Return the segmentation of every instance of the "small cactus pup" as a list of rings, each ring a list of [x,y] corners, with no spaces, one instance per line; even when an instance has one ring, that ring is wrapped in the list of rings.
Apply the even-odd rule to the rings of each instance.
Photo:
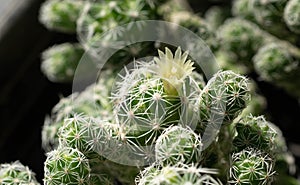
[[[101,128],[106,126],[109,122],[104,120],[98,119],[80,114],[74,114],[71,118],[65,119],[64,124],[59,130],[58,134],[60,141],[61,146],[66,146],[76,148],[80,151],[89,159],[97,158],[102,159],[101,153],[104,153],[98,150],[104,147],[105,143],[106,137],[109,134],[104,132],[107,130]]]
[[[82,48],[80,44],[63,43],[63,44],[56,45],[49,48],[42,53],[42,60],[41,69],[42,71],[49,80],[53,82],[68,83],[72,82],[77,66],[80,61],[80,60],[84,53],[84,49]]]
[[[45,162],[44,169],[44,185],[57,185],[61,184],[80,185],[89,185],[91,169],[87,159],[79,150],[67,147],[59,147],[59,148],[48,153],[47,154],[47,158]]]
[[[170,126],[169,128],[165,129],[163,133],[159,136],[156,142],[155,147],[156,161],[166,164],[176,165],[179,162],[185,163],[183,164],[196,163],[200,161],[202,148],[202,144],[200,136],[198,135],[192,130],[188,127],[184,127],[177,125],[179,126]]]
[[[257,53],[253,58],[253,61],[256,72],[260,75],[260,78],[286,90],[290,94],[299,98],[300,94],[299,87],[300,82],[298,79],[300,78],[299,63],[299,57],[285,48],[286,47],[276,43],[269,43],[260,48]]]
[[[249,80],[245,77],[241,75],[235,73],[231,71],[220,71],[211,78],[201,92],[198,103],[200,112],[200,124],[205,126],[216,121],[223,124],[230,124],[243,110],[247,105],[250,99],[250,93]]]
[[[66,33],[72,33],[72,34],[76,33],[76,28],[77,24],[76,23],[82,11],[82,8],[85,2],[84,1],[62,0],[64,1],[58,0],[46,0],[42,5],[40,9],[39,21],[46,27],[51,30],[53,30]]]
[[[223,184],[212,175],[217,173],[215,169],[204,168],[198,167],[195,165],[189,165],[181,163],[177,163],[176,165],[169,165],[161,166],[154,163],[150,166],[144,169],[136,179],[136,185],[160,185],[164,184],[169,185],[193,185],[191,184],[204,185],[208,184],[215,185],[221,185]]]
[[[177,125],[178,123],[187,124],[196,124],[198,120],[198,115],[194,111],[194,104],[191,102],[196,102],[198,96],[201,90],[202,81],[197,81],[202,79],[193,74],[193,62],[187,59],[188,53],[183,53],[179,47],[176,51],[174,56],[170,49],[166,48],[166,52],[159,51],[159,57],[155,57],[153,61],[149,63],[140,62],[135,65],[133,69],[125,69],[125,75],[121,76],[120,81],[117,80],[115,90],[112,97],[114,104],[114,112],[116,116],[117,132],[116,137],[120,139],[124,142],[133,144],[139,147],[143,146],[154,147],[157,137],[167,128],[172,125]],[[137,148],[137,151],[142,150]]]
[[[35,177],[35,174],[26,166],[25,166],[18,161],[16,161],[10,164],[6,163],[4,164],[0,164],[0,184],[7,185],[5,184],[17,185],[21,184],[32,185],[40,185],[37,181]]]
[[[247,116],[242,118],[241,118],[235,126],[237,134],[236,135],[233,140],[233,144],[235,148],[235,151],[241,151],[244,149],[249,147],[258,149],[267,153],[271,154],[276,151],[275,150],[277,146],[275,144],[275,140],[277,136],[277,131],[267,122],[263,116],[259,116],[257,117],[250,115]]]
[[[289,2],[288,0],[286,7],[285,5],[284,14],[284,20],[289,29],[293,32],[297,34],[300,34],[300,1],[298,0],[290,0]]]
[[[268,154],[256,149],[251,148],[247,148],[239,152],[232,155],[232,165],[231,167],[229,177],[230,175],[230,179],[228,182],[229,184],[233,184],[237,185],[241,184],[262,185],[268,185],[272,183],[276,172],[274,170],[274,161]]]

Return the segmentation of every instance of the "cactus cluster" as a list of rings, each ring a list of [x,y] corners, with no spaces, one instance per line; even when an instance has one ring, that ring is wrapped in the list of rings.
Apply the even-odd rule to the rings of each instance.
[[[211,77],[206,76],[189,51],[182,51],[180,46],[166,46],[164,51],[159,50],[164,43],[153,45],[146,43],[139,43],[130,46],[112,56],[109,64],[102,69],[100,78],[80,92],[74,92],[70,96],[62,98],[53,108],[51,114],[46,117],[42,132],[42,142],[47,158],[44,164],[44,177],[43,181],[45,185],[76,184],[93,185],[106,184],[169,185],[173,184],[184,185],[197,184],[201,185],[240,184],[262,185],[279,184],[299,184],[293,176],[295,165],[281,131],[262,114],[266,104],[253,80],[247,75],[255,72],[264,80],[275,84],[296,97],[300,97],[298,85],[300,51],[297,47],[300,21],[299,0],[233,0],[232,8],[215,6],[206,11],[204,19],[192,11],[187,0],[126,0],[122,1],[98,0],[92,1],[76,0],[48,0],[41,6],[39,19],[48,29],[70,34],[76,34],[79,43],[65,43],[51,47],[42,53],[41,69],[51,82],[71,82],[82,57],[86,54],[94,56],[99,41],[115,42],[123,34],[122,30],[110,31],[118,26],[140,20],[157,19],[164,20],[180,25],[193,32],[209,46],[221,68]],[[18,162],[0,165],[0,184],[38,184],[32,172]],[[131,59],[144,54],[150,55],[154,53],[156,57],[149,59]],[[129,62],[133,62],[133,67],[129,68]]]
[[[59,126],[53,130],[52,137],[56,144],[48,154],[46,159],[44,184],[56,184],[55,175],[59,175],[60,183],[67,184],[77,183],[86,184],[112,184],[116,182],[123,184],[226,184],[269,184],[280,180],[276,173],[279,165],[283,165],[288,170],[292,164],[284,156],[289,155],[283,138],[278,130],[262,116],[255,117],[248,113],[243,113],[248,105],[252,94],[255,94],[248,78],[229,70],[219,71],[209,80],[205,81],[201,73],[197,72],[194,64],[187,51],[183,52],[179,46],[174,53],[169,47],[162,51],[158,50],[158,57],[154,57],[150,62],[136,61],[133,68],[125,67],[115,79],[114,83],[105,83],[106,79],[99,79],[99,83],[92,86],[107,89],[100,93],[94,92],[99,101],[93,101],[83,94],[90,93],[91,86],[78,94],[74,93],[73,101],[68,98],[62,99],[54,109],[52,116],[61,116]],[[107,72],[105,78],[109,80],[111,73]],[[59,166],[60,160],[64,160],[63,166]],[[285,177],[289,177],[287,173],[282,173]],[[54,122],[48,125],[57,125]],[[76,167],[70,168],[74,163]]]

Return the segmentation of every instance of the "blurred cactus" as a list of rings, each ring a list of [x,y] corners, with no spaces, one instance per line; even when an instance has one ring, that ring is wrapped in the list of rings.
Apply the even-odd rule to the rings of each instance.
[[[49,0],[44,2],[40,9],[40,13],[39,18],[40,22],[49,29],[52,30],[68,33],[76,33],[76,24],[77,20],[79,17],[82,10],[83,4],[84,6],[84,1],[60,0]]]
[[[39,185],[35,177],[35,174],[26,166],[25,166],[18,161],[16,161],[10,164],[1,164],[0,167],[0,184],[7,185],[17,185],[21,184],[34,185]]]
[[[42,61],[41,68],[42,72],[46,75],[49,80],[53,82],[72,82],[78,63],[79,64],[80,60],[84,53],[84,49],[78,44],[77,44],[63,43],[65,44],[56,45],[46,50],[42,53]]]
[[[238,16],[244,18],[248,20],[255,21],[254,15],[253,11],[252,0],[234,0],[233,2],[232,9],[231,11],[234,16]]]
[[[215,34],[210,25],[206,20],[198,16],[197,15],[187,11],[176,11],[178,12],[170,13],[168,18],[167,20],[174,23],[184,27],[198,35],[212,50],[216,50],[218,47],[218,43],[215,38]]]
[[[252,23],[244,20],[235,18],[235,19],[226,20],[224,24],[220,26],[217,31],[217,35],[220,40],[221,49],[229,56],[231,61],[239,62],[242,63],[249,68],[252,69],[252,65],[251,60],[253,56],[260,47],[265,41],[264,36],[260,32],[258,27]]]
[[[299,59],[294,55],[290,52],[284,48],[285,47],[276,43],[271,43],[262,47],[256,54],[253,59],[254,65],[256,71],[260,76],[264,80],[273,83],[278,86],[283,88],[289,93],[294,96],[299,97],[300,96],[298,79],[300,78],[299,74]]]
[[[283,11],[285,6],[288,1],[289,0],[250,0],[253,2],[251,2],[253,7],[252,8],[256,22],[269,32],[280,37],[283,35],[288,35],[288,33],[286,29],[285,28],[285,24],[283,18]]]
[[[300,1],[298,0],[291,0],[289,1],[288,1],[286,6],[284,10],[284,19],[286,24],[291,31],[297,34],[300,34]]]
[[[230,17],[230,9],[228,7],[212,6],[206,11],[204,17],[206,21],[209,25],[210,29],[214,31],[220,26],[221,26],[228,17]]]
[[[264,30],[281,39],[284,39],[296,43],[298,37],[287,29],[286,23],[283,17],[284,13],[284,8],[285,10],[288,0],[273,0],[275,1],[268,0],[264,1],[260,0],[235,0],[233,2],[232,11],[233,15],[249,20],[259,25]]]

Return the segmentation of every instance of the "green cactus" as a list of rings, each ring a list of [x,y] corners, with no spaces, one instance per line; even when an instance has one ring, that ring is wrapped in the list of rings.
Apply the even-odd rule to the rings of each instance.
[[[94,118],[76,114],[71,118],[65,119],[64,125],[60,129],[58,133],[59,138],[62,146],[67,146],[72,148],[76,148],[80,151],[89,159],[97,158],[101,159],[101,150],[103,146],[106,139],[107,134],[105,129],[101,129],[110,123],[108,121],[100,120],[94,120]]]
[[[289,2],[288,0],[286,7],[285,5],[284,13],[284,17],[283,17],[286,24],[291,31],[297,34],[300,34],[300,1],[298,0],[290,0]]]
[[[200,161],[202,148],[202,144],[200,136],[195,133],[189,127],[185,128],[181,126],[172,126],[166,129],[165,129],[163,133],[159,136],[156,142],[155,147],[156,160],[165,164],[169,164],[174,165],[180,162],[187,164],[192,163],[196,163]]]
[[[45,162],[44,171],[44,184],[49,185],[56,185],[63,184],[78,185],[80,184],[85,185],[89,185],[90,175],[91,170],[87,158],[79,150],[71,148],[65,147],[61,147],[56,150],[50,151],[52,152],[47,153],[47,158]]]
[[[66,33],[76,33],[76,28],[77,24],[76,23],[82,11],[82,8],[85,2],[84,1],[60,0],[46,0],[42,5],[40,9],[39,21],[46,27],[49,29]]]
[[[214,77],[209,80],[207,84],[204,88],[200,95],[199,103],[200,117],[200,121],[202,125],[206,125],[215,121],[214,119],[219,119],[223,118],[223,121],[219,120],[224,124],[228,124],[232,122],[242,111],[246,107],[248,102],[250,99],[250,89],[248,83],[248,79],[242,76],[231,71],[220,71],[214,75]]]
[[[248,147],[255,148],[270,154],[274,154],[273,153],[276,147],[276,145],[274,145],[276,136],[277,134],[276,130],[273,129],[265,119],[263,116],[253,117],[255,116],[249,115],[238,121],[238,122],[235,126],[237,133],[233,140],[233,144],[235,148],[235,151],[239,152]]]
[[[0,165],[0,184],[7,185],[21,185],[25,184],[30,185],[39,185],[35,177],[35,173],[34,173],[26,166],[25,166],[18,161],[16,161],[10,164],[7,163],[3,164]]]
[[[248,148],[232,155],[232,166],[230,170],[230,180],[227,182],[230,184],[235,184],[239,185],[240,184],[263,185],[267,185],[272,183],[275,174],[274,167],[274,160],[268,156],[269,155],[257,150],[250,148]]]
[[[163,130],[173,124],[177,124],[182,121],[180,115],[187,114],[191,105],[189,102],[200,92],[199,86],[202,82],[197,83],[192,77],[193,63],[187,59],[188,54],[186,53],[182,54],[180,48],[178,48],[174,57],[169,49],[166,49],[166,54],[160,51],[159,52],[160,58],[153,58],[156,63],[148,64],[142,63],[140,68],[136,68],[121,79],[113,98],[115,105],[116,114],[119,121],[120,127],[124,127],[123,134],[128,135],[128,137],[134,136],[138,138],[139,142],[144,143],[152,143]],[[191,89],[185,92],[184,89]],[[180,103],[185,100],[185,104]],[[143,134],[143,137],[138,136]]]
[[[49,48],[42,53],[42,60],[41,69],[42,71],[50,81],[55,82],[72,82],[78,63],[79,64],[80,60],[84,53],[84,49],[78,44],[75,44],[66,43],[62,44],[56,45]]]
[[[299,184],[288,174],[293,174],[295,168],[293,158],[288,151],[283,137],[279,129],[259,115],[265,105],[262,97],[258,96],[249,83],[253,83],[239,73],[252,75],[254,68],[262,79],[274,83],[297,96],[298,62],[300,50],[291,44],[278,38],[295,42],[295,36],[298,31],[298,0],[235,0],[231,9],[233,16],[239,17],[223,21],[230,15],[224,7],[214,7],[207,11],[204,19],[193,13],[185,0],[129,0],[119,1],[101,0],[91,1],[49,0],[41,7],[40,20],[47,28],[68,33],[77,33],[82,46],[75,44],[63,44],[65,48],[52,48],[44,54],[42,68],[47,77],[54,82],[71,82],[79,59],[85,51],[92,53],[101,38],[107,45],[112,41],[118,41],[124,30],[109,32],[110,29],[135,21],[162,18],[187,28],[202,38],[215,53],[224,71],[219,71],[206,83],[203,76],[195,70],[197,66],[191,61],[187,51],[183,53],[179,47],[174,54],[167,48],[150,62],[135,61],[133,69],[124,68],[125,74],[119,74],[119,79],[113,79],[113,73],[105,74],[97,83],[88,87],[82,92],[73,94],[69,97],[62,99],[53,109],[50,117],[46,119],[43,129],[43,148],[56,149],[46,155],[44,184],[133,184],[136,176],[136,184],[243,184],[279,184],[288,183]],[[130,62],[132,58],[153,54],[153,48],[138,42],[116,53],[108,60],[113,64],[104,66],[109,68]],[[106,38],[102,38],[106,31]]]
[[[70,147],[76,149],[80,151],[86,156],[88,160],[93,173],[103,173],[116,178],[120,182],[127,184],[133,184],[134,178],[138,173],[138,168],[134,166],[127,166],[113,162],[105,157],[110,157],[111,159],[116,160],[116,155],[120,155],[117,157],[122,157],[122,155],[113,153],[117,147],[119,143],[116,141],[114,141],[113,134],[113,127],[110,122],[100,119],[94,118],[84,115],[77,115],[75,114],[72,118],[66,119],[63,127],[61,127],[58,133],[60,140],[60,146],[66,147]]]

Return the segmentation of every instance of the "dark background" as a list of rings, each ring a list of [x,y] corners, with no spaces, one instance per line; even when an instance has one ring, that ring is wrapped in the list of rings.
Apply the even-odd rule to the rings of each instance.
[[[38,22],[38,14],[40,5],[43,0],[29,0],[29,5],[11,12],[11,17],[7,23],[5,32],[1,33],[0,42],[0,110],[0,163],[6,163],[18,160],[25,165],[29,166],[37,175],[37,179],[42,183],[43,173],[43,165],[45,158],[44,152],[41,148],[41,129],[44,121],[45,115],[49,114],[52,108],[58,101],[60,96],[65,96],[71,93],[71,85],[51,83],[44,77],[40,70],[40,55],[43,50],[55,44],[70,41],[76,41],[76,35],[66,35],[49,31]],[[283,91],[267,83],[263,82],[257,81],[262,93],[267,97],[268,107],[266,113],[273,123],[277,124],[281,128],[286,139],[296,157],[298,166],[300,163],[299,157],[300,153],[299,147],[294,144],[300,143],[300,122],[298,118],[300,115],[299,105],[297,100],[289,96]],[[215,4],[228,6],[230,1],[210,1],[205,2],[194,0],[191,3],[196,12],[205,10],[210,6]],[[255,79],[257,79],[256,74],[249,74]]]

